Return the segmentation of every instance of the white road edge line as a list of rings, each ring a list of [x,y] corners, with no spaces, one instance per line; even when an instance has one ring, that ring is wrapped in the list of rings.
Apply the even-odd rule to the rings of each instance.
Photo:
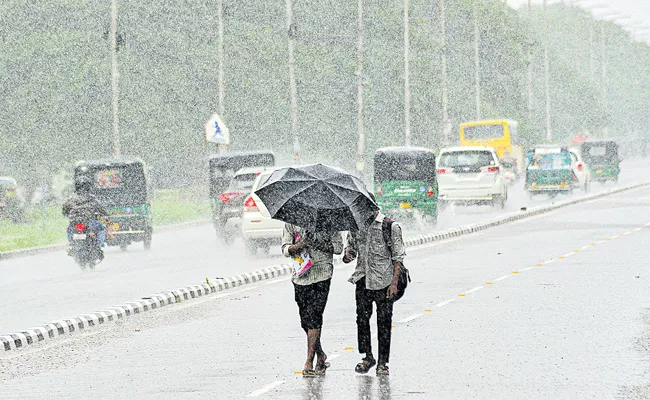
[[[529,270],[534,269],[534,267],[528,267],[526,268],[520,269],[519,272],[523,272]]]
[[[262,388],[252,392],[247,395],[246,397],[256,397],[261,395],[273,389],[278,386],[282,385],[285,381],[281,380],[279,381],[275,381],[268,385]]]
[[[542,263],[543,264],[548,264],[558,261],[555,259],[550,259],[552,260],[548,260]]]
[[[416,314],[412,315],[397,322],[400,323],[404,323],[409,322],[423,315],[424,314]]]
[[[507,275],[494,279],[494,281],[500,281],[508,278],[512,276],[513,275]]]
[[[450,300],[446,300],[439,303],[434,306],[435,307],[439,308],[444,306],[456,300],[454,299],[448,299]]]

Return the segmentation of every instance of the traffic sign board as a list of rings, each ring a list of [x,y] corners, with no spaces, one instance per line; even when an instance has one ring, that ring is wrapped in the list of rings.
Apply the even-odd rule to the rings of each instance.
[[[230,144],[229,134],[229,130],[225,124],[221,119],[218,114],[215,114],[206,122],[205,127],[206,141],[219,144]]]

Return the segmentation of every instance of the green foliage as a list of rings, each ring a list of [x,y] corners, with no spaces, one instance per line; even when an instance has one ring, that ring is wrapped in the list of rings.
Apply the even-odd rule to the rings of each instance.
[[[0,5],[0,174],[14,174],[23,185],[34,186],[60,167],[70,169],[76,160],[108,157],[112,152],[111,69],[109,34],[110,1],[89,0],[5,0]],[[218,99],[218,67],[216,1],[143,0],[119,3],[119,33],[125,41],[119,46],[120,82],[120,120],[122,153],[139,156],[149,163],[156,187],[175,187],[206,183],[206,157],[214,150],[203,142],[203,123],[216,110]],[[576,8],[558,5],[548,7],[553,135],[561,142],[586,129],[596,136],[609,126],[611,135],[625,134],[624,130],[641,130],[650,116],[650,53],[645,45],[631,43],[623,31],[612,24],[592,21]],[[317,2],[297,1],[294,18],[297,25],[296,66],[299,102],[299,137],[304,161],[325,161],[353,170],[356,156],[356,1],[325,0]],[[285,5],[283,1],[225,0],[225,119],[231,130],[233,150],[273,149],[284,164],[292,158]],[[454,125],[476,118],[475,107],[473,0],[446,0],[446,48],[440,35],[439,1],[411,0],[411,39],[412,144],[439,148],[442,134],[440,58],[444,50],[448,58],[449,113]],[[482,118],[508,118],[520,121],[522,134],[532,143],[543,140],[545,123],[542,8],[534,8],[530,22],[526,11],[516,12],[497,0],[480,2],[479,17]],[[367,158],[380,146],[403,144],[403,17],[402,2],[365,1],[365,73]],[[528,119],[526,90],[529,47],[533,56],[533,115]],[[606,35],[606,98],[601,86],[599,36],[602,28]],[[595,41],[591,45],[589,33],[593,27]],[[599,71],[591,75],[591,64]]]

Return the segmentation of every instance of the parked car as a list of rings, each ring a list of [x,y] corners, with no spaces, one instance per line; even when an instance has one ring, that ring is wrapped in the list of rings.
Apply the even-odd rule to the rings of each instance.
[[[220,218],[222,222],[222,238],[225,244],[231,243],[238,236],[241,231],[241,224],[244,207],[244,200],[250,193],[254,183],[258,177],[265,169],[264,167],[254,167],[250,168],[242,168],[235,173],[225,191],[218,196],[221,203],[220,212]]]
[[[489,147],[478,146],[474,147],[455,147],[442,149],[437,160],[437,176],[439,192],[439,203],[444,204],[452,203],[459,204],[487,204],[503,208],[507,200],[507,185],[502,173],[499,160],[494,149]]]
[[[256,178],[251,188],[250,192],[245,198],[243,204],[243,212],[241,220],[241,231],[246,251],[250,255],[255,255],[260,247],[264,253],[268,253],[271,245],[280,244],[282,238],[284,223],[278,220],[272,219],[265,205],[254,192],[266,182],[276,168],[265,168]]]

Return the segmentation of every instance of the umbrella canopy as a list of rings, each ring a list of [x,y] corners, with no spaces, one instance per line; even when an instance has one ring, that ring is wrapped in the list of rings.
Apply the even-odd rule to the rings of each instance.
[[[321,164],[312,164],[303,166],[282,168],[275,171],[269,178],[255,193],[262,201],[273,218],[299,226],[311,231],[334,231],[357,230],[363,227],[379,208],[373,200],[364,183],[358,178],[339,169]]]

